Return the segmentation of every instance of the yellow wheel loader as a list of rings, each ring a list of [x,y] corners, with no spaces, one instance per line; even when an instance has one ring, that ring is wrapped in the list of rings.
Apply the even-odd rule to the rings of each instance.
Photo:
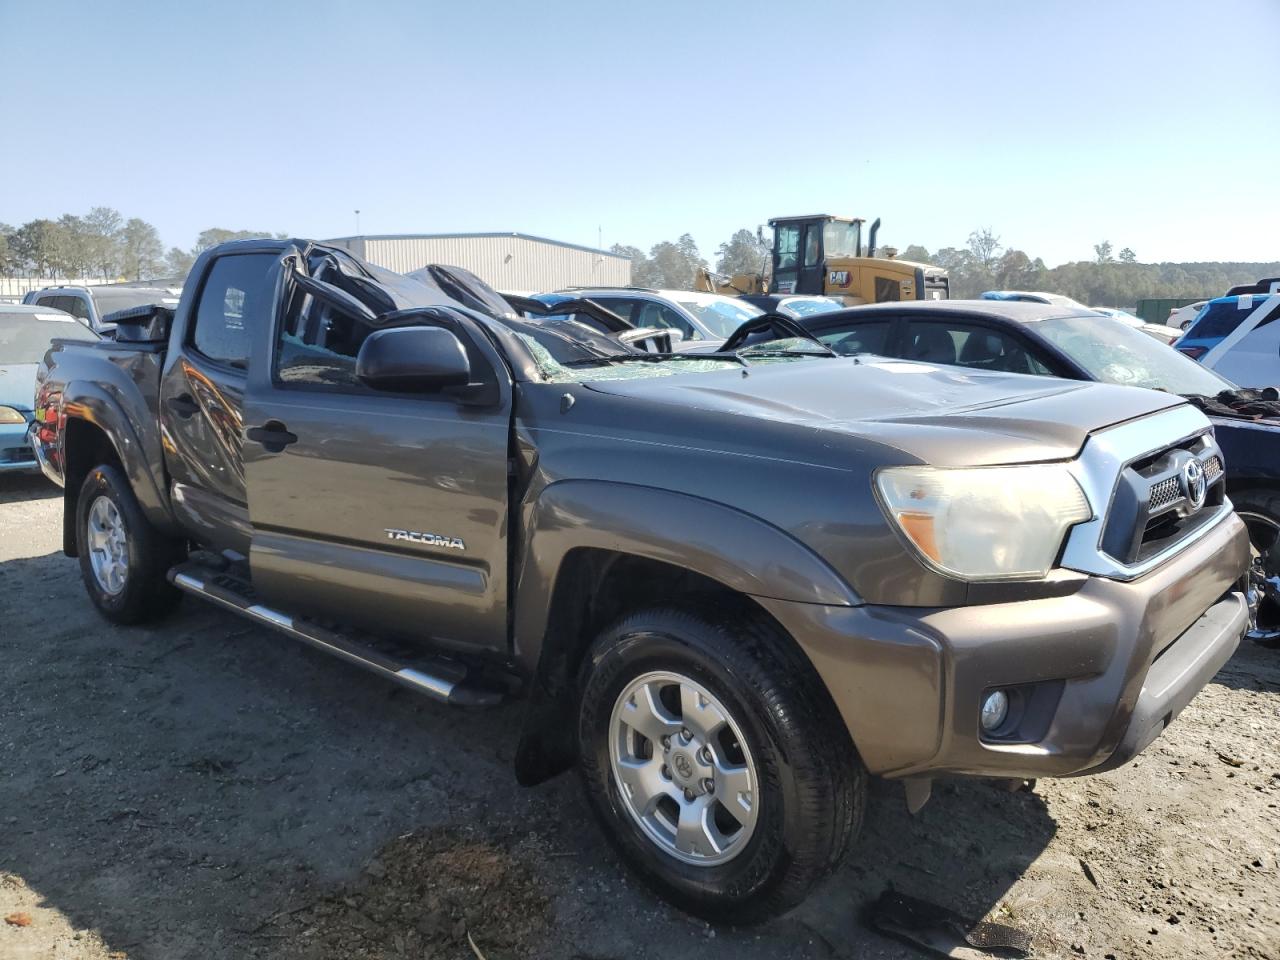
[[[950,295],[947,271],[938,267],[898,259],[891,247],[880,254],[875,243],[881,220],[871,223],[865,249],[862,243],[863,219],[815,215],[773,218],[768,222],[773,231],[770,275],[744,274],[728,277],[701,269],[695,283],[698,290],[735,296],[762,294],[825,295],[842,299],[848,305],[902,300],[945,299]]]

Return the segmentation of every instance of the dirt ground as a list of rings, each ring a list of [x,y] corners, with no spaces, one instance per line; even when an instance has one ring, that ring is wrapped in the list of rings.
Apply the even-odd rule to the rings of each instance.
[[[529,791],[516,786],[510,768],[521,716],[519,705],[476,715],[436,705],[227,614],[188,600],[174,617],[154,629],[119,629],[100,621],[82,592],[77,564],[60,555],[60,492],[38,479],[0,478],[0,959],[434,958],[813,958],[918,957],[918,950],[875,933],[865,923],[866,908],[886,887],[1031,931],[1038,957],[1280,958],[1280,816],[1280,653],[1246,645],[1154,747],[1127,768],[1096,778],[1039,782],[1034,792],[1010,793],[983,782],[944,783],[920,816],[907,815],[899,787],[878,783],[861,840],[840,871],[792,915],[751,929],[714,929],[665,907],[630,878],[597,832],[572,776]]]

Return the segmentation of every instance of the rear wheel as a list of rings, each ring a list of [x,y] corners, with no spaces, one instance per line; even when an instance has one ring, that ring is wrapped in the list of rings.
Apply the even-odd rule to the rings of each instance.
[[[580,767],[587,794],[608,838],[645,881],[683,910],[714,920],[754,923],[794,906],[835,865],[861,820],[865,801],[865,774],[842,721],[810,663],[776,627],[761,615],[702,614],[662,608],[632,614],[602,633],[590,650],[584,670],[579,718]]]
[[[77,543],[82,576],[91,600],[106,618],[119,624],[134,624],[157,618],[170,611],[182,596],[166,579],[167,570],[180,559],[181,543],[157,531],[145,517],[126,479],[116,465],[102,465],[90,471],[80,491],[77,515]]]

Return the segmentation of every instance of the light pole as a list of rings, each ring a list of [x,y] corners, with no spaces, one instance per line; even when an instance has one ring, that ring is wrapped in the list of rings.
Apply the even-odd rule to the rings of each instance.
[[[360,215],[360,210],[355,208],[354,212],[355,216],[355,225],[356,227],[355,231],[356,235],[360,235],[360,223],[359,219]]]

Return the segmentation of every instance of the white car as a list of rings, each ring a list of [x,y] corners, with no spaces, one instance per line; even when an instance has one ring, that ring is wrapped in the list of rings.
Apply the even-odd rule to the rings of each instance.
[[[1208,300],[1203,300],[1181,307],[1172,309],[1165,324],[1171,328],[1183,331],[1187,330],[1207,304]]]
[[[1138,329],[1162,343],[1171,344],[1179,338],[1180,334],[1177,330],[1166,326],[1146,323],[1138,317],[1122,309],[1106,307],[1088,307],[1092,311],[1114,319],[1128,326]]]
[[[619,288],[571,287],[553,294],[539,295],[539,299],[570,295],[592,300],[638,327],[674,328],[683,335],[682,349],[693,352],[716,347],[725,340],[744,322],[763,313],[762,309],[740,298],[701,292],[633,287]]]

